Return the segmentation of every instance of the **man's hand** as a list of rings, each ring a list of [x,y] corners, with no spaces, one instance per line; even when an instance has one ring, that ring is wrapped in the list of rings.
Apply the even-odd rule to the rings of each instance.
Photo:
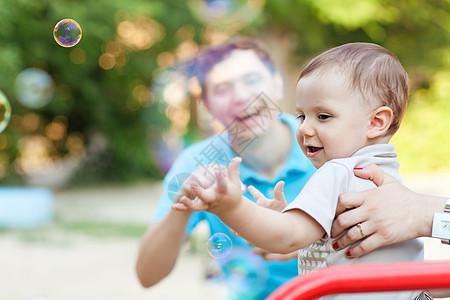
[[[415,208],[411,205],[410,201],[415,194],[376,166],[372,164],[361,169],[355,169],[354,174],[360,178],[372,180],[379,188],[372,189],[362,192],[351,192],[340,195],[336,212],[337,217],[332,226],[331,235],[335,237],[342,233],[345,229],[350,228],[345,235],[341,237],[333,243],[333,248],[337,250],[348,246],[365,237],[365,239],[358,245],[350,249],[346,254],[347,257],[358,257],[383,246],[408,240],[417,237],[414,218],[417,207]],[[360,224],[361,229],[354,225]]]

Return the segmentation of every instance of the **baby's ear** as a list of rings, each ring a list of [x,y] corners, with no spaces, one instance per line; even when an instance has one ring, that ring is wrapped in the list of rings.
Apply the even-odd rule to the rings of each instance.
[[[371,139],[379,137],[384,136],[390,127],[393,120],[393,114],[392,109],[387,106],[382,106],[372,111],[371,115],[370,122],[367,132],[367,138]]]

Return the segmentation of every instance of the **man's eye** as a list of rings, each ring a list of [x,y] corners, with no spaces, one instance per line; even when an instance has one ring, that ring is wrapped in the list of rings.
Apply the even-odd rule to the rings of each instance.
[[[214,90],[215,94],[220,95],[222,95],[226,93],[230,90],[230,86],[227,84],[222,84],[218,86],[216,86]]]
[[[254,76],[247,76],[244,78],[244,82],[248,85],[250,85],[257,84],[261,82],[261,77],[259,76],[252,75]]]

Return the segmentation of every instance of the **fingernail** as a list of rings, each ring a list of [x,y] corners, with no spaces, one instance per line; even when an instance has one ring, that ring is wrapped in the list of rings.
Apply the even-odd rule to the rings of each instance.
[[[363,170],[363,168],[354,168],[354,170]]]
[[[350,258],[351,256],[350,251],[349,250],[345,253],[346,257]]]
[[[332,244],[333,249],[335,250],[339,250],[339,246],[337,242],[338,241],[334,241]]]

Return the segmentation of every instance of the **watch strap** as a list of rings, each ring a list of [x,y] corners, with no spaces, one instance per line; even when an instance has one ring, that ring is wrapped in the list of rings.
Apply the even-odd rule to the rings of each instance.
[[[450,198],[448,198],[445,205],[444,210],[445,213],[448,213],[445,215],[450,216]],[[443,244],[450,245],[450,238],[441,238],[441,243]],[[442,220],[441,222],[443,222]]]

